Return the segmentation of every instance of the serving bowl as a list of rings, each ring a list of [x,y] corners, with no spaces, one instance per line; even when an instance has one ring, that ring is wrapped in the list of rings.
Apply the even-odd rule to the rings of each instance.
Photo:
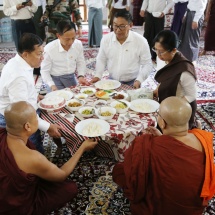
[[[116,109],[112,107],[106,106],[102,106],[104,107],[101,107],[95,110],[95,112],[98,118],[105,120],[109,120],[113,118],[116,113]]]
[[[89,87],[85,87],[81,89],[80,92],[80,93],[87,94],[89,96],[91,96],[95,94],[96,90],[97,89]]]
[[[128,94],[123,92],[114,92],[116,93],[113,93],[109,96],[113,99],[118,100],[127,100],[128,96]]]
[[[111,107],[115,108],[118,114],[119,113],[126,113],[128,110],[130,106],[130,103],[128,101],[124,100],[116,100],[110,103]]]
[[[92,117],[93,116],[95,112],[94,107],[86,106],[82,107],[78,110],[78,111],[80,115],[86,118]]]
[[[46,98],[45,98],[41,100],[38,104],[38,107],[41,109],[52,112],[57,112],[59,111],[65,106],[66,102],[64,98],[57,96],[51,96]]]
[[[71,111],[78,111],[82,106],[83,108],[84,103],[85,104],[84,100],[74,99],[70,99],[72,100],[68,100],[66,103],[66,108]]]
[[[80,99],[86,99],[88,96],[89,95],[84,93],[80,93],[76,95],[75,94],[75,98]]]

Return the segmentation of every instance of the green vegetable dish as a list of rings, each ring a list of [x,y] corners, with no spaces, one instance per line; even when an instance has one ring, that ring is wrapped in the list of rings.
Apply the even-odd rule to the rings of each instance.
[[[92,114],[92,110],[91,110],[85,109],[87,110],[82,111],[82,114],[87,115],[88,115]]]
[[[91,90],[86,90],[82,93],[88,94],[92,94],[94,92]]]

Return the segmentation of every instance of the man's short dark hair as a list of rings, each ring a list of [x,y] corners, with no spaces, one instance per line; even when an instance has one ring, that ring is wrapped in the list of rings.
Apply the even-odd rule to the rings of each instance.
[[[42,39],[38,36],[34,34],[30,33],[24,33],[20,39],[19,38],[18,47],[18,53],[22,54],[22,53],[26,51],[27,52],[33,52],[35,49],[35,45],[41,46],[43,43]]]
[[[60,20],[57,24],[56,29],[57,27],[57,32],[61,35],[62,35],[68,31],[71,31],[69,30],[74,29],[76,32],[76,28],[74,23],[68,20]]]
[[[134,21],[133,20],[133,19],[131,14],[129,14],[131,13],[125,10],[121,10],[123,11],[116,12],[114,15],[114,18],[119,18],[117,17],[124,18],[129,24]]]

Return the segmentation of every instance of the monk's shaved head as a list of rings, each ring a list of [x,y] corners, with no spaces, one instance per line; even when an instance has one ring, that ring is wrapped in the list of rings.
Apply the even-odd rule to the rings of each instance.
[[[18,132],[23,131],[25,123],[33,121],[32,120],[32,118],[36,116],[36,112],[32,105],[27,102],[23,101],[19,101],[11,104],[6,108],[4,113],[6,124],[6,129],[11,132],[13,133],[17,133]]]
[[[160,114],[167,123],[168,125],[173,126],[184,126],[188,123],[191,116],[192,111],[191,107],[189,103],[183,99],[178,97],[169,97],[162,101],[159,111]]]

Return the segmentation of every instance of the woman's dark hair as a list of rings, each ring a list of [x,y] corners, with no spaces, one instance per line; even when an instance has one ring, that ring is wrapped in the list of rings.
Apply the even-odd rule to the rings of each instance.
[[[158,42],[162,45],[165,50],[171,51],[175,48],[177,49],[179,45],[179,39],[176,33],[170,30],[164,30],[160,32],[159,32],[154,39],[153,44],[155,45],[156,42]]]
[[[123,0],[122,3],[123,7],[124,6],[127,4],[127,0]],[[115,3],[119,2],[117,1],[119,0],[114,0]]]
[[[19,40],[18,44],[18,48],[17,50],[19,54],[21,54],[26,51],[27,52],[33,52],[35,49],[35,45],[41,46],[43,43],[42,39],[38,36],[34,34],[30,33],[24,33],[20,39]]]
[[[57,24],[56,28],[58,33],[61,35],[62,35],[68,31],[71,31],[69,30],[74,29],[76,32],[76,28],[74,23],[68,20],[60,20]]]
[[[117,12],[114,14],[114,18],[119,18],[117,17],[123,18],[127,21],[128,21],[129,24],[134,21],[133,20],[132,16],[128,11],[124,10]]]

